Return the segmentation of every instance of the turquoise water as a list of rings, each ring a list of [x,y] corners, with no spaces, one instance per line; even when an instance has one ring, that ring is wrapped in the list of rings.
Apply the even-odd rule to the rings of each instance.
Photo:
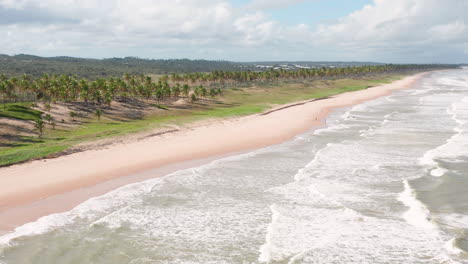
[[[327,126],[304,134],[291,141],[245,154],[216,161],[208,165],[174,173],[168,176],[126,186],[103,196],[94,198],[65,213],[48,216],[19,228],[15,232],[0,238],[0,263],[302,263],[468,263],[468,69],[432,73],[423,78],[411,89],[396,92],[392,95],[349,108],[337,110],[327,119]]]

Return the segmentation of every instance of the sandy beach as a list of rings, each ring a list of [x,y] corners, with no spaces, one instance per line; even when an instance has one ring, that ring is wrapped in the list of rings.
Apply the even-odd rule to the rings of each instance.
[[[99,195],[124,185],[154,177],[162,176],[175,171],[204,164],[221,157],[283,142],[322,124],[325,117],[333,109],[352,105],[390,94],[394,90],[408,88],[425,73],[421,73],[387,84],[359,91],[344,93],[327,99],[305,102],[301,102],[279,107],[267,113],[232,119],[214,121],[202,126],[184,128],[179,131],[124,144],[114,144],[104,149],[96,149],[47,160],[39,160],[0,169],[0,234],[10,231],[17,226],[33,221],[44,215],[68,210],[91,197]]]

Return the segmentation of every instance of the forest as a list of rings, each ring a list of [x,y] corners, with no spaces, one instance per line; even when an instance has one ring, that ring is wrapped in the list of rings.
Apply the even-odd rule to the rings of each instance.
[[[30,75],[34,77],[39,77],[46,73],[51,75],[56,74],[76,75],[76,77],[94,80],[100,78],[118,77],[126,73],[133,75],[156,75],[176,73],[210,72],[218,70],[229,71],[263,70],[259,65],[273,67],[280,65],[294,65],[307,66],[312,68],[329,67],[340,67],[374,65],[383,65],[382,63],[368,62],[338,62],[316,61],[280,61],[258,62],[233,62],[221,60],[200,60],[178,59],[146,59],[134,57],[117,58],[97,59],[78,58],[62,56],[60,57],[45,57],[23,54],[11,56],[0,54],[0,73],[14,77],[19,77],[24,74]]]
[[[255,67],[238,63],[223,61],[195,60],[181,59],[170,59],[166,60],[160,59],[143,59],[134,57],[99,59],[92,59],[68,57],[53,57],[49,58],[23,54],[13,56],[3,55],[0,54],[0,73],[18,77],[24,74],[39,77],[45,73],[52,74],[60,74],[75,75],[81,78],[92,79],[122,76],[125,72],[133,75],[140,74],[158,74],[177,73],[200,72],[208,72],[216,70],[231,71],[235,71],[244,69],[243,67],[251,68]]]

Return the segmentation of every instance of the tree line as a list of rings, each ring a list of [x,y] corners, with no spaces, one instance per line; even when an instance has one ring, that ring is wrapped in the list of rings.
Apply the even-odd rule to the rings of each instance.
[[[43,73],[54,74],[72,74],[76,75],[80,78],[95,80],[99,78],[108,78],[112,76],[121,76],[127,72],[132,75],[143,74],[165,74],[175,72],[179,73],[196,72],[209,72],[215,70],[233,71],[242,70],[246,67],[253,69],[254,65],[247,65],[240,63],[224,61],[206,60],[170,59],[166,60],[158,59],[145,59],[132,57],[100,59],[91,59],[68,57],[49,57],[51,58],[22,54],[13,56],[3,55],[0,54],[0,72],[12,76],[20,77],[24,73],[31,75],[36,78],[41,77]]]
[[[429,64],[425,65],[384,65],[362,66],[334,68],[330,67],[294,70],[272,69],[265,71],[227,71],[217,70],[210,73],[193,73],[164,75],[156,79],[146,75],[133,75],[126,73],[121,77],[101,78],[94,80],[80,79],[72,75],[43,74],[39,79],[25,74],[20,77],[9,77],[0,74],[0,95],[3,102],[16,102],[20,101],[35,102],[41,101],[51,103],[59,101],[72,102],[78,101],[110,106],[113,101],[124,100],[128,98],[165,100],[173,98],[186,97],[193,101],[199,98],[213,97],[222,93],[223,89],[232,86],[256,83],[270,83],[280,81],[343,78],[356,77],[379,73],[400,73],[412,71],[422,71],[456,67],[452,65]]]

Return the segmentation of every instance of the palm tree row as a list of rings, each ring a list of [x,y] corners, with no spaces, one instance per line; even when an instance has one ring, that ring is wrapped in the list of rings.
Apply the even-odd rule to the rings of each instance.
[[[374,65],[347,67],[327,67],[292,70],[278,69],[271,69],[264,71],[214,71],[210,73],[200,73],[174,74],[162,76],[161,79],[174,83],[203,84],[208,86],[213,85],[236,84],[254,82],[268,82],[282,80],[307,79],[320,79],[341,78],[363,76],[370,74],[381,73],[392,73],[399,72],[420,71],[444,68],[453,68],[453,65],[436,65],[432,64],[424,65],[417,64],[411,65],[393,65]]]
[[[449,65],[378,65],[376,66],[344,67],[340,68],[319,68],[294,70],[272,69],[265,71],[245,71],[241,72],[215,71],[208,73],[195,73],[164,75],[155,80],[151,76],[125,74],[120,78],[99,79],[91,81],[68,75],[51,75],[45,74],[40,78],[34,79],[27,75],[17,78],[8,78],[4,75],[0,75],[0,93],[3,102],[22,101],[41,101],[52,102],[61,101],[74,102],[78,101],[91,102],[99,104],[111,105],[112,101],[129,98],[139,98],[163,100],[174,98],[184,97],[192,99],[202,97],[213,97],[222,93],[221,86],[244,84],[255,82],[272,82],[282,80],[295,80],[318,79],[341,78],[361,76],[378,73],[389,73],[413,71],[423,71],[432,69],[449,68],[454,67]]]
[[[221,93],[221,89],[208,89],[202,85],[190,86],[187,84],[178,84],[171,85],[162,78],[154,82],[151,77],[142,75],[138,76],[131,76],[126,74],[121,78],[98,79],[94,81],[88,81],[84,79],[79,79],[74,76],[64,75],[52,75],[44,74],[41,78],[34,80],[26,74],[19,78],[14,77],[9,79],[5,75],[0,75],[0,95],[2,95],[3,101],[36,101],[55,102],[59,101],[72,102],[81,101],[109,105],[116,100],[130,98],[139,98],[163,100],[171,98],[185,97],[189,98],[192,94],[198,97],[213,97]]]

